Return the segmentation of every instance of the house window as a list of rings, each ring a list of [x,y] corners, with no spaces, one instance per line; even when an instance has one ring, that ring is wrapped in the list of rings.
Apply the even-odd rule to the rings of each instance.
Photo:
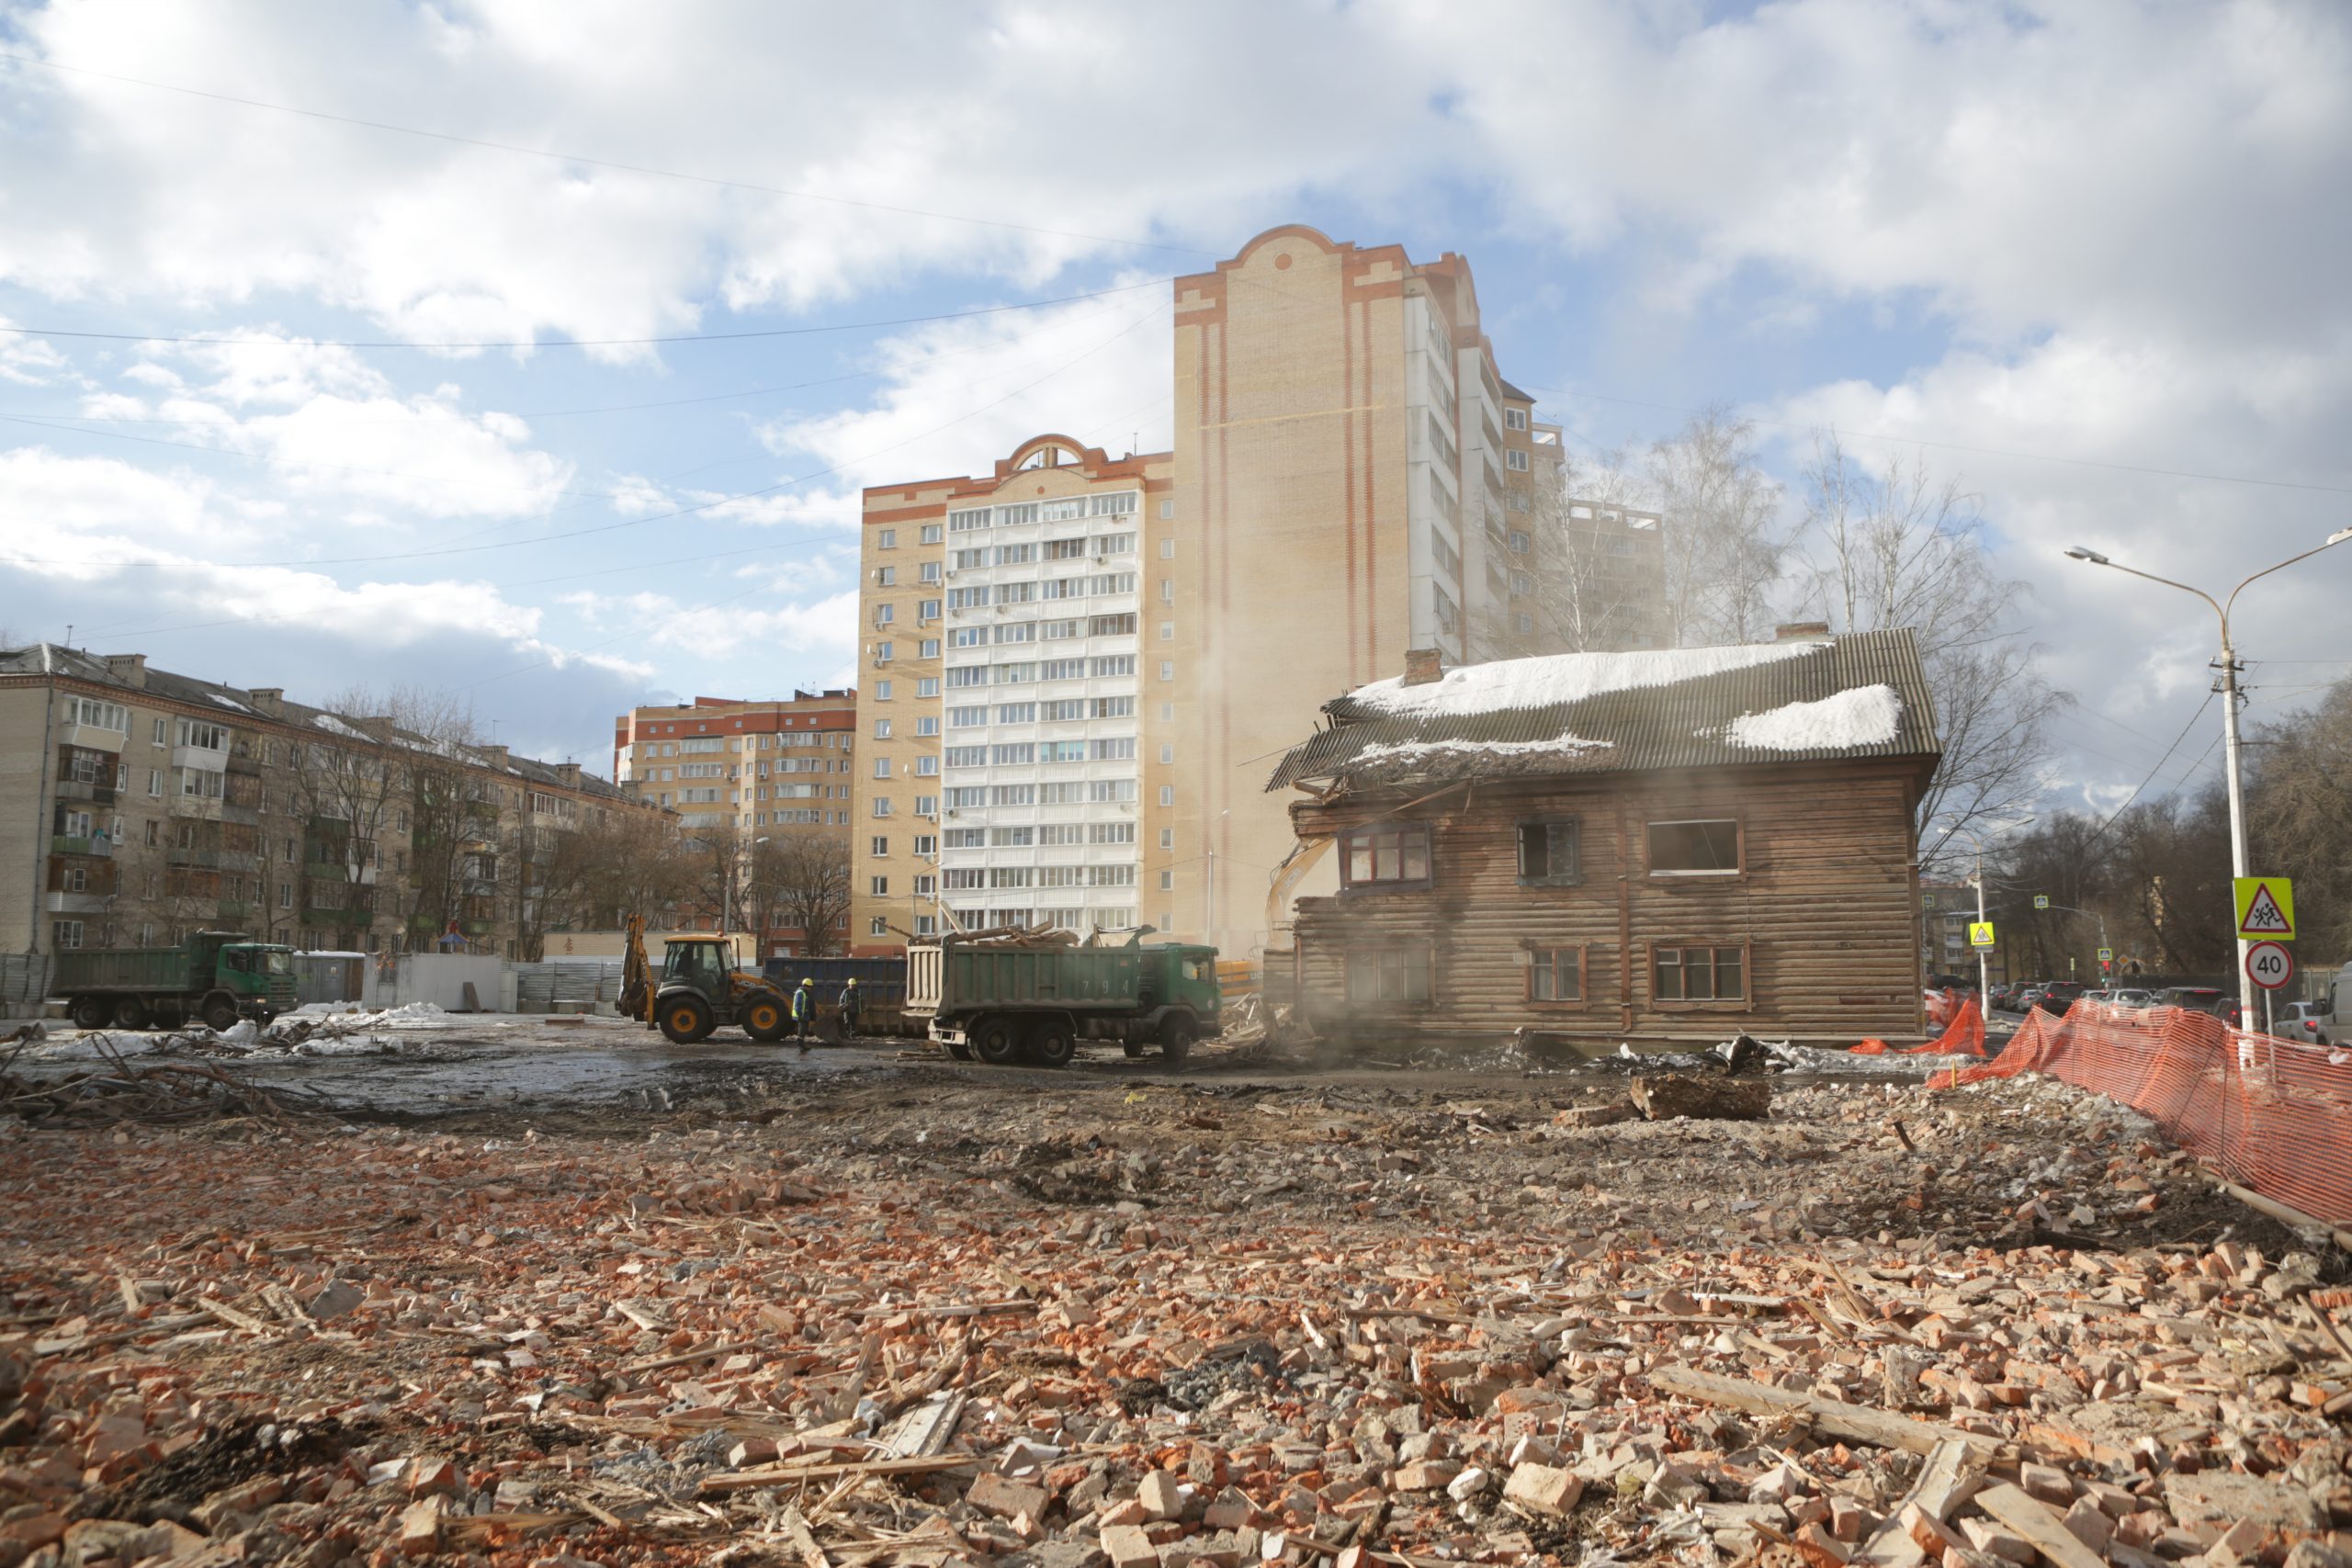
[[[1576,818],[1521,821],[1516,826],[1518,880],[1522,885],[1572,885],[1579,879],[1579,832]]]
[[[1343,835],[1342,874],[1346,887],[1376,886],[1389,888],[1420,887],[1430,886],[1430,834],[1427,823],[1386,824],[1353,830]]]
[[[1532,1002],[1574,1002],[1583,1000],[1583,949],[1579,947],[1532,949],[1529,953],[1525,998]]]
[[[1350,953],[1347,964],[1347,999],[1352,1004],[1428,1004],[1431,999],[1431,960],[1429,949],[1418,947]]]
[[[878,586],[891,587],[896,585],[896,568],[889,566],[876,568],[876,578]],[[886,611],[890,607],[887,606],[881,607]]]
[[[1529,419],[1528,412],[1521,409],[1507,408],[1504,412],[1505,425],[1507,429],[1514,431],[1523,431],[1528,428]]]
[[[1509,548],[1515,554],[1528,554],[1531,547],[1531,536],[1525,530],[1510,530],[1508,536]]]
[[[874,897],[887,897],[888,890],[888,878],[885,875],[875,875],[870,878],[870,895]]]
[[[1747,952],[1744,946],[1659,946],[1652,948],[1653,1000],[1661,1003],[1739,1001],[1746,998]]]
[[[77,950],[84,946],[85,924],[82,920],[59,919],[52,922],[52,948],[56,951]]]
[[[889,852],[888,837],[884,836],[873,836],[870,840],[870,853],[876,857],[887,857]]]
[[[1516,472],[1528,472],[1530,468],[1530,457],[1525,451],[1515,448],[1506,450],[1506,464],[1508,468]]]
[[[897,529],[885,527],[877,530],[876,540],[876,547],[882,549],[889,549],[897,547]]]
[[[876,937],[883,937],[888,935],[888,931],[886,919],[882,917],[873,917],[869,922],[869,935]]]
[[[1736,819],[1704,819],[1647,823],[1648,868],[1651,875],[1736,875],[1742,869],[1742,832]]]
[[[922,525],[919,536],[921,544],[929,545],[940,544],[943,540],[943,528],[941,525]]]
[[[891,727],[892,721],[888,718],[876,718],[874,727],[874,738],[877,739],[887,739],[891,738]]]

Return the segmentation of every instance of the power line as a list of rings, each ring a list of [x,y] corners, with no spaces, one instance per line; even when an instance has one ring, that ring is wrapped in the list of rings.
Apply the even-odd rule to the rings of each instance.
[[[820,203],[1047,237],[1072,239],[1184,254],[1212,254],[1199,247],[1048,227],[860,199],[526,146],[487,139],[344,115],[70,65],[2,51],[0,57],[40,69],[94,78],[250,108],[528,157]]]
[[[2099,842],[2123,814],[2139,797],[2191,731],[2211,704],[2214,693],[2209,692],[2205,699],[2192,715],[2190,719],[2147,775],[2076,852],[2085,855]],[[2177,788],[2197,771],[2195,766],[2176,784]]]
[[[1829,431],[1838,435],[1973,454],[2087,468],[2103,470],[2212,482],[2222,482],[2327,494],[2352,495],[2352,486],[2330,485],[2200,471],[2178,470],[1865,431],[1742,415],[1746,423],[1781,429],[1812,433]],[[1579,389],[1534,387],[1528,389],[1555,396],[1577,398],[1691,415],[1705,413],[1706,410]],[[1577,437],[1593,446],[1589,437]]]

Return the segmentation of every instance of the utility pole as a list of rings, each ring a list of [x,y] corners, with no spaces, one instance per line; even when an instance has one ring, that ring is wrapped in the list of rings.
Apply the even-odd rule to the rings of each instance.
[[[1978,1005],[1981,1016],[1987,1016],[1989,1008],[1989,949],[1980,946],[1976,950],[1979,971]],[[1977,922],[1980,926],[1986,921],[1986,912],[1981,840],[1975,846],[1973,882],[1976,895]]]
[[[2248,577],[2232,590],[2226,601],[2220,601],[2199,589],[2124,566],[2084,547],[2072,547],[2064,552],[2069,558],[2109,568],[2197,595],[2216,611],[2220,627],[2219,689],[2224,699],[2225,768],[2230,811],[2233,878],[2252,876],[2245,814],[2239,707],[2241,694],[2237,679],[2238,663],[2228,617],[2237,596],[2252,582],[2352,538],[2352,526],[2337,530],[2321,544]],[[2242,935],[2235,940],[2241,1013],[2240,1030],[2252,1031],[2256,1016],[2254,982],[2245,967],[2248,944]]]

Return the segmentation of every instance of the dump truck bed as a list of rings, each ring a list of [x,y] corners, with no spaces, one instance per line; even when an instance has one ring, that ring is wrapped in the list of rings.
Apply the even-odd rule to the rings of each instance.
[[[1134,1010],[1140,1007],[1145,954],[1139,947],[1021,946],[949,943],[944,947],[915,947],[909,953],[908,1011],[920,1015],[966,1012],[981,1009],[1064,1008],[1093,1012]]]
[[[59,994],[96,994],[116,991],[143,993],[181,992],[202,987],[206,981],[194,976],[194,958],[187,947],[68,950],[55,953],[51,990]]]

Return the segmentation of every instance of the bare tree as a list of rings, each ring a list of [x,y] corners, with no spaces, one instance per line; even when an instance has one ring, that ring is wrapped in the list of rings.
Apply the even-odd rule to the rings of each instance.
[[[372,925],[382,842],[407,795],[407,775],[393,740],[398,726],[388,701],[364,689],[353,689],[330,702],[315,726],[316,739],[290,743],[288,761],[295,814],[304,824],[300,910],[302,921],[346,949],[365,946]]]
[[[2352,950],[2352,678],[2335,682],[2312,708],[2256,728],[2249,750],[2254,759],[2248,791],[2249,833],[2257,864],[2292,877],[2295,884],[2298,919],[2306,950],[2337,953]]]
[[[609,811],[602,823],[582,829],[572,837],[587,867],[580,897],[582,924],[591,928],[616,929],[631,914],[642,914],[656,930],[673,924],[675,907],[689,896],[690,873],[674,820],[658,811],[628,807]]]
[[[756,848],[754,883],[775,930],[797,929],[802,932],[806,951],[812,955],[832,952],[850,908],[851,873],[848,845],[842,836],[814,828],[780,829]]]
[[[2052,718],[2072,702],[2039,673],[2040,649],[2018,629],[2016,606],[2030,592],[2025,584],[1996,577],[1971,495],[1899,457],[1871,472],[1849,459],[1833,435],[1822,441],[1807,471],[1808,495],[1802,542],[1805,598],[1837,632],[1906,628],[1915,634],[1936,708],[1943,756],[1920,808],[1922,864],[1940,866],[1963,830],[1985,832],[2022,816],[2042,788]]]
[[[1654,508],[1666,517],[1662,589],[1668,646],[1756,642],[1770,633],[1782,587],[1792,533],[1783,517],[1783,491],[1758,463],[1752,425],[1719,407],[1694,414],[1677,435],[1656,442],[1645,456],[1646,485]]]
[[[1587,465],[1564,461],[1536,478],[1524,494],[1527,549],[1517,557],[1534,581],[1528,625],[1510,627],[1500,637],[1504,656],[1623,649],[1633,645],[1657,617],[1658,585],[1653,579],[1654,559],[1645,563],[1613,552],[1612,540],[1626,532],[1624,523],[1609,519],[1631,507],[1645,506],[1640,488],[1621,451]]]

